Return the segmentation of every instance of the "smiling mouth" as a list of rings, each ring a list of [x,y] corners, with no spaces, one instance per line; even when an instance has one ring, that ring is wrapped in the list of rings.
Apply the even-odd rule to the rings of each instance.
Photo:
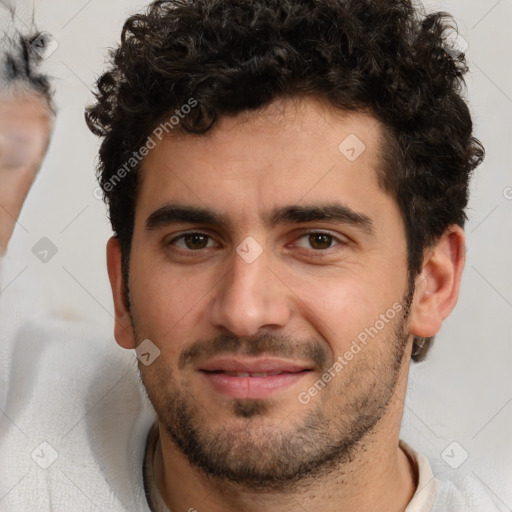
[[[218,363],[210,365],[211,369],[201,368],[198,373],[203,377],[205,385],[216,394],[232,399],[255,400],[267,399],[288,392],[301,381],[312,369],[281,362],[254,362],[242,364],[235,361],[224,361],[220,366],[225,369],[218,369]]]
[[[288,374],[294,374],[312,371],[309,369],[305,369],[297,371],[284,371],[262,372],[241,372],[218,370],[209,371],[207,370],[200,370],[208,374],[222,374],[227,376],[243,378],[251,377],[258,378],[272,377],[272,376]]]

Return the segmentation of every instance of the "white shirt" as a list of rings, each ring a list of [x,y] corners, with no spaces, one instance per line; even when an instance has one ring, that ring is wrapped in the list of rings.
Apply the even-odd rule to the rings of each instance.
[[[156,420],[156,415],[146,396],[139,378],[134,354],[119,348],[111,336],[89,324],[51,319],[37,313],[43,309],[13,286],[5,287],[8,281],[0,274],[0,324],[0,512],[48,511],[57,512],[107,511],[112,512],[150,512],[143,480],[143,469],[149,430]],[[501,510],[476,480],[468,477],[456,482],[441,482],[434,478],[427,459],[402,441],[403,447],[417,464],[419,475],[419,486],[405,512],[492,512]],[[154,503],[154,512],[167,511],[156,489],[152,472],[152,450],[148,450],[146,459],[148,490]]]

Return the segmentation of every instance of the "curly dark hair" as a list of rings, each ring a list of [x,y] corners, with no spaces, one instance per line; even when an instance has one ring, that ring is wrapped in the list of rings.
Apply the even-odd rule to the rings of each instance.
[[[139,164],[112,188],[112,178],[162,121],[193,98],[197,106],[180,121],[178,128],[182,133],[201,134],[211,129],[218,118],[264,107],[275,99],[311,95],[325,100],[339,109],[369,113],[383,124],[387,150],[383,152],[379,180],[381,187],[396,200],[404,220],[408,250],[409,282],[414,288],[414,279],[420,271],[424,253],[451,224],[464,225],[470,174],[484,158],[484,148],[472,135],[471,115],[462,94],[467,67],[464,54],[450,46],[448,34],[456,31],[455,22],[446,12],[426,13],[414,8],[410,0],[172,0],[152,2],[145,13],[131,16],[124,25],[120,45],[110,53],[110,67],[97,81],[96,103],[86,109],[86,121],[92,132],[103,138],[99,153],[98,176],[108,206],[113,229],[121,244],[124,278],[128,282],[129,258],[137,194]],[[416,361],[424,359],[433,338],[415,338],[412,358]]]

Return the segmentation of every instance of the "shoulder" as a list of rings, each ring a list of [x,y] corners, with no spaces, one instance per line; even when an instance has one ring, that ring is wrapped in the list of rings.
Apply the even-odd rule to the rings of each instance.
[[[0,437],[0,469],[9,467],[9,471],[0,471],[0,496],[9,493],[2,502],[2,510],[68,510],[71,502],[76,510],[88,509],[92,500],[101,510],[147,510],[142,479],[142,464],[147,433],[154,420],[154,412],[144,394],[138,375],[135,354],[120,349],[106,330],[84,323],[64,321],[48,318],[33,318],[23,313],[17,328],[12,330],[9,342],[3,347],[9,349],[4,359],[9,371],[3,378],[5,386],[4,411],[8,419]]]
[[[509,509],[501,502],[498,497],[493,495],[492,491],[485,486],[479,479],[469,474],[468,474],[448,480],[440,480],[437,497],[431,512],[455,512],[459,511],[470,512],[501,512]]]
[[[455,473],[452,478],[438,478],[439,471],[434,476],[429,460],[422,454],[416,451],[408,444],[401,440],[399,444],[415,466],[418,481],[416,491],[405,512],[502,512],[510,510],[480,479],[470,473]]]

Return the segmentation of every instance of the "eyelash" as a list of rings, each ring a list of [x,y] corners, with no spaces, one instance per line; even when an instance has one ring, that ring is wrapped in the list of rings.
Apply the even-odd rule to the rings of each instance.
[[[341,247],[349,245],[348,241],[344,241],[329,232],[318,230],[310,230],[303,233],[294,240],[295,242],[303,238],[313,235],[325,235],[331,238],[333,243],[336,244],[324,249],[319,249],[298,247],[299,249],[310,250],[319,255],[326,252],[341,246]],[[200,235],[208,238],[208,241],[213,240],[213,237],[206,233],[198,231],[194,231],[190,232],[187,232],[175,237],[165,245],[174,245],[179,240],[183,240],[186,236]],[[201,249],[189,249],[179,248],[181,251],[191,253],[198,252],[211,247],[206,247]]]

